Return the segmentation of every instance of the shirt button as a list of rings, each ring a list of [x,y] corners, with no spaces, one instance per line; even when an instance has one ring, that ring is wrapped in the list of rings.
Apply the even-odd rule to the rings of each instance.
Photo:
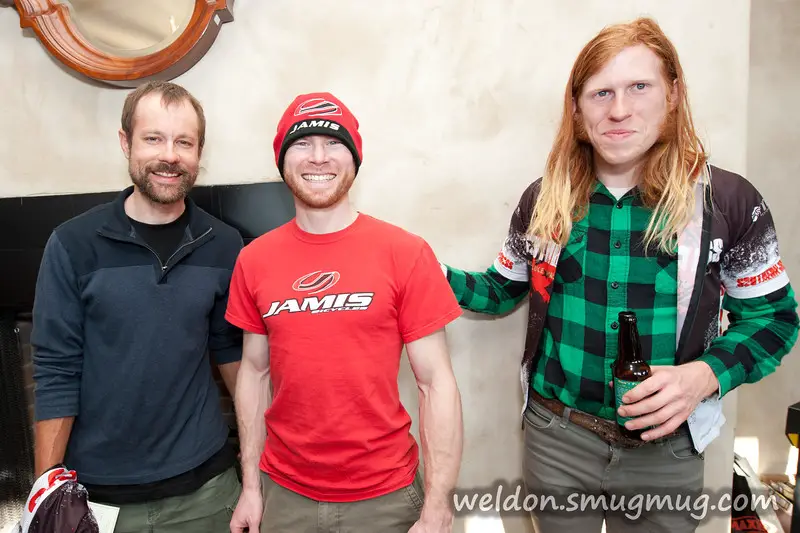
[[[621,247],[621,243],[620,241],[617,241],[614,243],[614,247],[618,249]]]
[[[620,201],[618,202],[617,202],[616,206],[618,209],[622,209],[623,205],[621,201]]]
[[[616,282],[612,282],[611,286],[613,289],[617,289],[619,287],[619,283],[615,281]]]
[[[614,330],[618,329],[618,323],[616,321],[611,323],[611,328]]]

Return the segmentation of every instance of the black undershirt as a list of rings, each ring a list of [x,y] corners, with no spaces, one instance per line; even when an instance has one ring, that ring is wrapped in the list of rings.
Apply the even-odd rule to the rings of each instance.
[[[235,464],[237,457],[233,445],[228,441],[221,449],[205,462],[192,470],[171,478],[150,483],[134,485],[97,485],[81,483],[88,489],[90,501],[115,505],[138,503],[187,494],[195,491],[212,478],[222,473]],[[177,249],[184,237],[188,220],[187,212],[185,211],[180,217],[172,222],[160,225],[145,224],[128,218],[136,233],[155,252],[163,267]]]
[[[188,213],[185,209],[184,212],[175,220],[169,223],[153,225],[137,221],[129,217],[130,222],[138,236],[147,243],[147,245],[155,251],[163,267],[171,255],[176,251],[184,236],[188,222]]]
[[[93,502],[115,505],[135,504],[189,494],[197,490],[214,477],[224,472],[234,465],[237,459],[235,449],[230,441],[226,441],[225,445],[214,455],[196,468],[174,477],[150,483],[134,485],[95,485],[81,482],[88,491],[89,500]]]

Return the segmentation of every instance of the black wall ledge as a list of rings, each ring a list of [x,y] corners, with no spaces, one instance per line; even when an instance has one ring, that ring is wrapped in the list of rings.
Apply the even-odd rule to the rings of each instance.
[[[112,192],[26,197],[0,198],[0,310],[20,313],[31,312],[35,290],[35,284],[44,247],[53,229],[63,222],[86,211],[95,206],[112,200],[118,195],[117,191]],[[290,220],[295,214],[292,194],[283,182],[253,184],[196,186],[189,195],[201,208],[239,230],[245,243]]]

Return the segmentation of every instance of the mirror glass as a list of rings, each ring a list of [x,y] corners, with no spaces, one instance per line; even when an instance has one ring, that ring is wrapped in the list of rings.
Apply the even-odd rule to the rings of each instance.
[[[71,19],[82,34],[93,46],[108,54],[125,57],[133,57],[142,56],[157,52],[168,46],[183,33],[190,20],[195,7],[195,0],[60,0],[69,7]]]

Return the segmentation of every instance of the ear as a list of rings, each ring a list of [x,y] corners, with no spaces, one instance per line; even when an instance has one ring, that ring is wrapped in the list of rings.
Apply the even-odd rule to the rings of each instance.
[[[126,159],[130,159],[130,149],[129,140],[127,136],[121,128],[118,133],[121,148],[126,158]]]
[[[577,112],[577,104],[575,99],[573,96],[572,101],[572,105],[573,117]]]
[[[670,104],[671,102],[670,110],[673,111],[677,108],[679,95],[678,81],[676,78],[673,82],[672,87],[670,93]]]

